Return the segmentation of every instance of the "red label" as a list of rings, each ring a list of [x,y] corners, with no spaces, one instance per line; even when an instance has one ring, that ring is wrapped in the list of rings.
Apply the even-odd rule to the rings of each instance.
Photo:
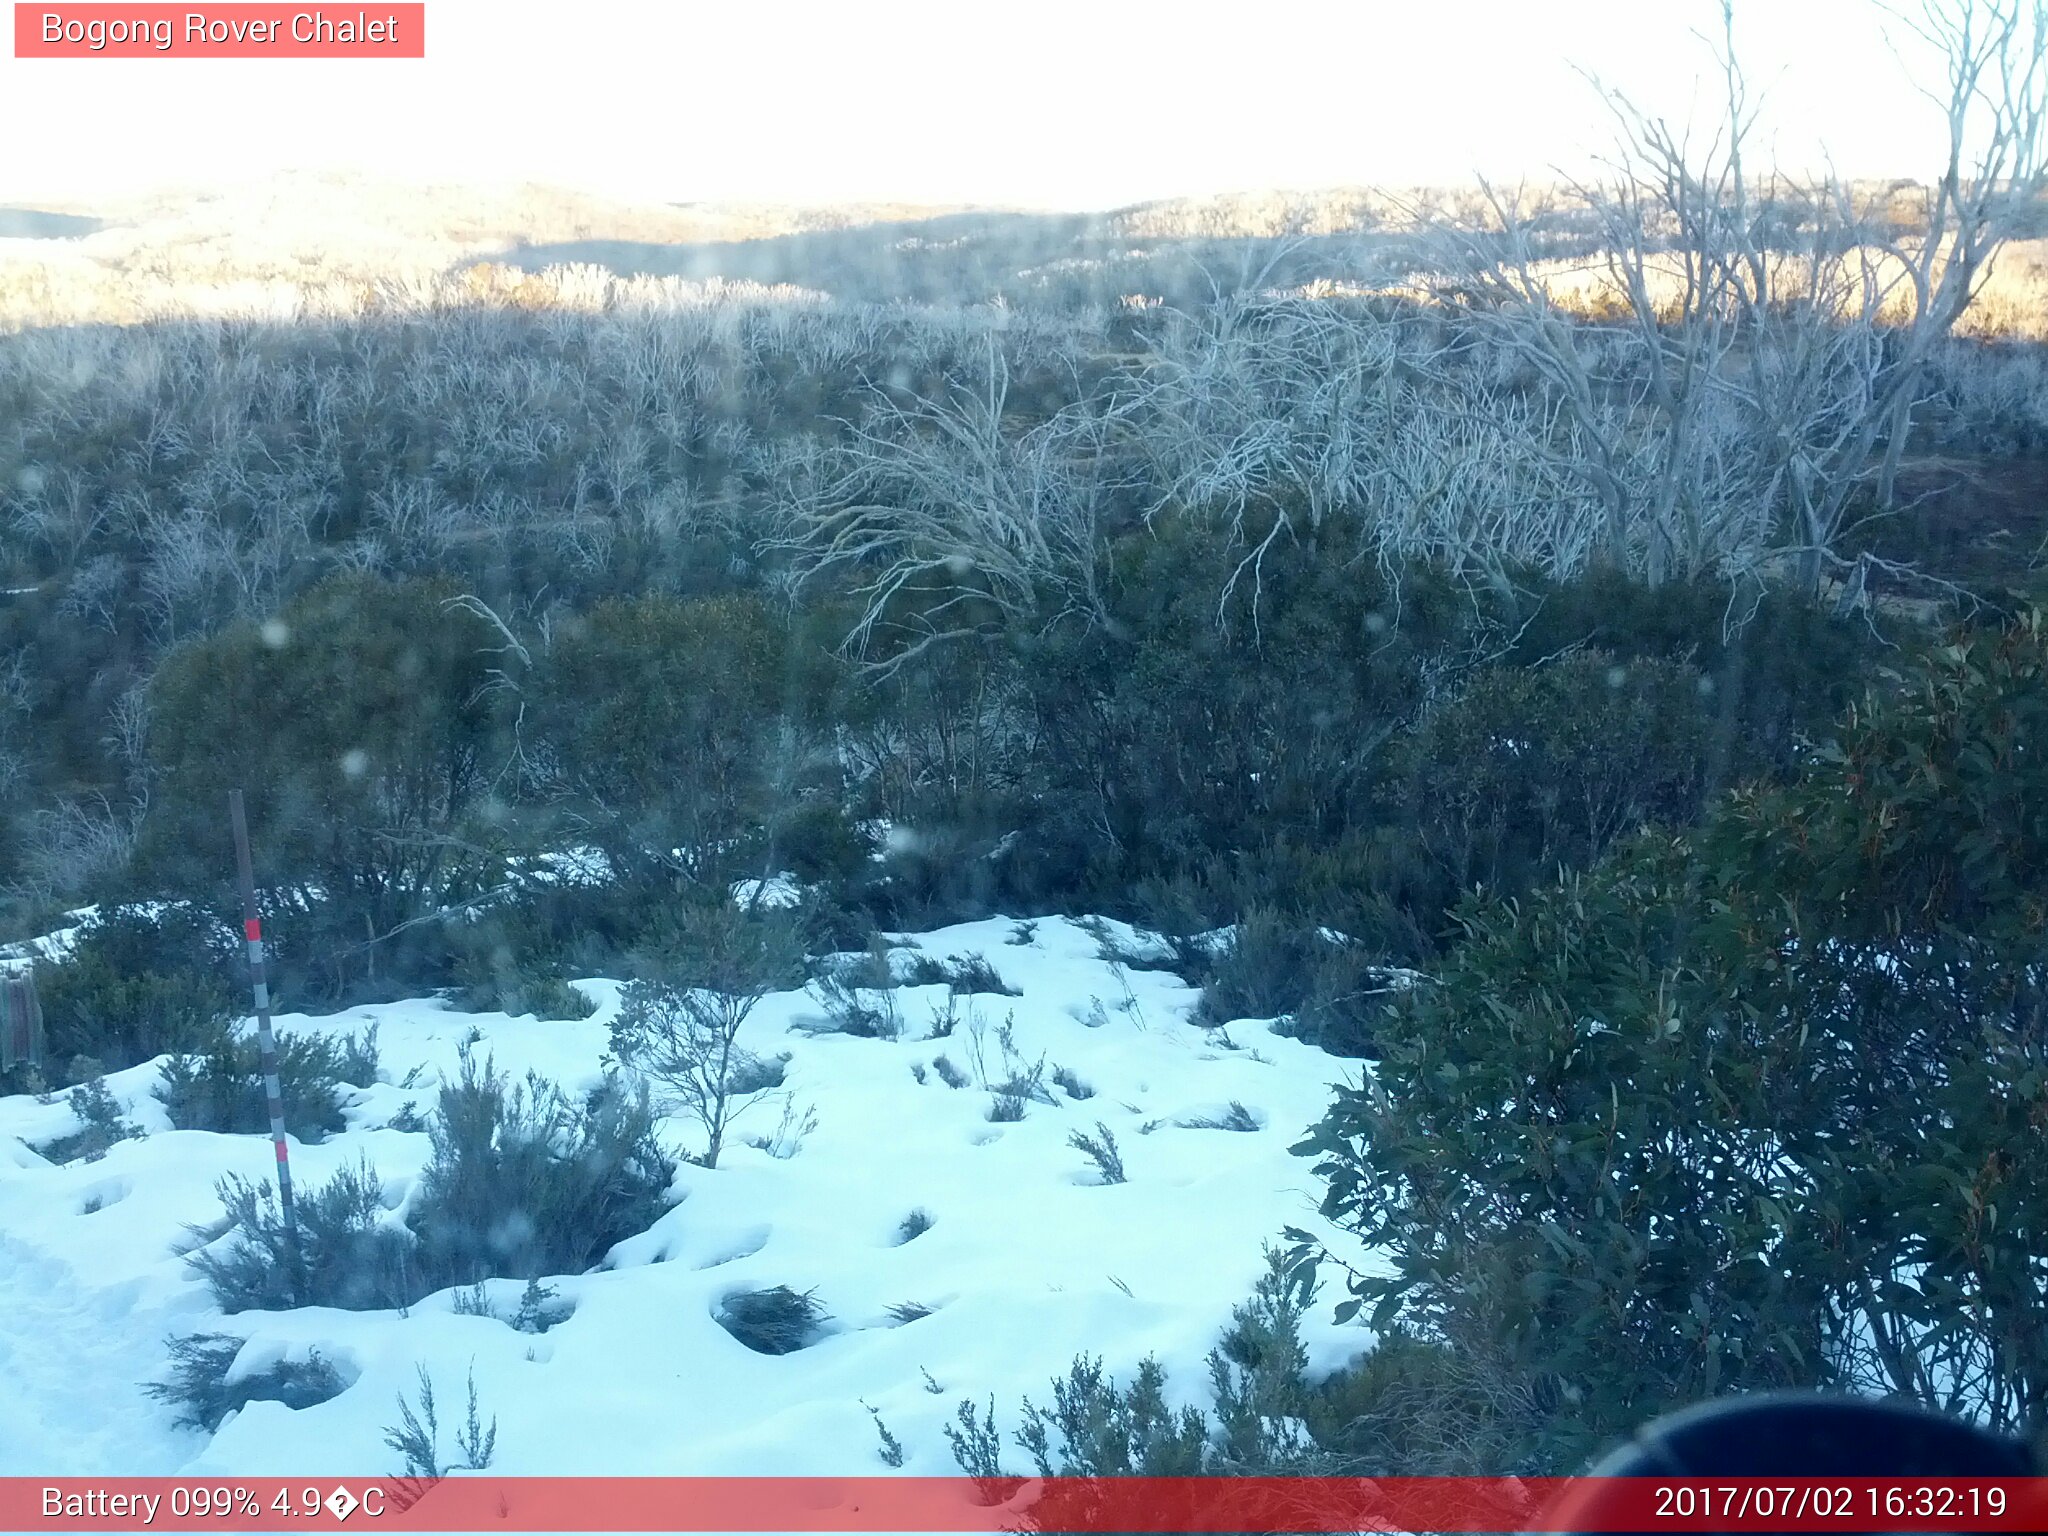
[[[261,942],[261,926],[260,919],[250,918],[245,921],[245,938],[251,942]]]
[[[377,3],[368,8],[242,3],[183,6],[159,4],[42,4],[17,2],[14,7],[14,54],[20,58],[425,58],[425,3]]]

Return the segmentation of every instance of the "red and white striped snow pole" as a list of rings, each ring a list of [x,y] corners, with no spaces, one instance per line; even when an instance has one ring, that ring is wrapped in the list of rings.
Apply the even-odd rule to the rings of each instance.
[[[242,790],[233,788],[229,794],[231,819],[237,858],[247,956],[252,980],[264,1090],[275,1156],[281,1215],[289,1247],[294,1293],[300,1284],[302,1265],[274,1035],[260,917],[256,905],[253,870]]]

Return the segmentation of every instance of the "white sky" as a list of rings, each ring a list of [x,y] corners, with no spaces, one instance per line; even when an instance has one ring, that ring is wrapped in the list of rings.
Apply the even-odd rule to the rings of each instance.
[[[1681,119],[1709,55],[1691,30],[1715,23],[1709,0],[1295,0],[1285,3],[1124,0],[945,0],[429,0],[425,61],[0,60],[0,198],[69,201],[160,185],[237,181],[285,168],[345,168],[431,180],[538,181],[672,200],[987,202],[1089,209],[1162,196],[1262,187],[1465,181],[1475,169],[1511,177],[1581,160],[1605,131],[1595,94],[1572,70],[1580,65]],[[1848,175],[1928,174],[1942,129],[1884,39],[1872,0],[1737,0],[1741,46],[1753,81],[1768,86],[1779,157],[1810,165],[1819,142]]]

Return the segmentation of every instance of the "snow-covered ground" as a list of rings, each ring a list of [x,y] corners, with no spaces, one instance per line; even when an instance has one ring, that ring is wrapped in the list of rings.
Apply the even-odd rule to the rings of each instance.
[[[146,1135],[114,1145],[101,1160],[54,1166],[32,1150],[78,1128],[67,1101],[0,1100],[0,1474],[387,1474],[400,1469],[383,1436],[423,1365],[435,1379],[445,1422],[458,1418],[467,1375],[500,1429],[494,1471],[521,1474],[851,1474],[883,1472],[870,1404],[905,1448],[907,1473],[955,1472],[941,1429],[963,1398],[995,1403],[1003,1426],[1080,1352],[1098,1353],[1121,1379],[1150,1352],[1189,1402],[1200,1400],[1204,1356],[1263,1268],[1262,1249],[1288,1224],[1319,1230],[1310,1165],[1286,1151],[1357,1068],[1250,1021],[1208,1031],[1186,1021],[1197,994],[1168,972],[1128,970],[1100,959],[1096,936],[1073,921],[996,919],[897,940],[935,958],[980,953],[1023,995],[962,998],[952,1035],[928,1039],[945,986],[898,990],[904,1036],[894,1042],[804,1031],[822,1011],[814,994],[772,995],[748,1020],[746,1045],[787,1053],[798,1145],[769,1106],[735,1128],[774,1145],[729,1144],[716,1171],[683,1164],[670,1211],[591,1273],[552,1280],[574,1315],[542,1335],[458,1311],[448,1291],[396,1313],[313,1309],[223,1317],[183,1258],[192,1226],[217,1219],[222,1175],[267,1176],[272,1155],[265,1138],[172,1130],[154,1095],[154,1063],[112,1076],[107,1084]],[[467,1040],[517,1075],[532,1068],[576,1094],[599,1081],[618,984],[581,982],[600,1010],[583,1022],[458,1013],[431,999],[278,1019],[280,1033],[379,1030],[381,1081],[360,1087],[344,1134],[290,1150],[301,1190],[366,1157],[382,1179],[386,1205],[401,1212],[430,1150],[425,1133],[390,1128],[409,1103],[424,1117]],[[238,1372],[317,1349],[349,1384],[336,1399],[300,1411],[257,1401],[209,1436],[181,1427],[140,1385],[164,1377],[166,1337],[204,1330],[246,1336]],[[780,1285],[815,1293],[833,1317],[818,1343],[786,1356],[762,1356],[731,1338],[714,1316],[729,1294]],[[1094,1095],[1032,1104],[1021,1122],[992,1123],[987,1090],[945,1085],[933,1061],[1001,1080],[1005,1024],[1017,1059],[1075,1073]],[[1333,1369],[1359,1354],[1369,1336],[1330,1322],[1327,1301],[1305,1329],[1313,1370]],[[1117,1136],[1129,1181],[1108,1186],[1067,1138],[1104,1122]],[[1181,1124],[1226,1116],[1237,1103],[1260,1127],[1238,1132]],[[698,1150],[693,1125],[674,1118],[663,1129],[678,1152]],[[509,1317],[521,1286],[499,1282],[493,1309]],[[932,1225],[907,1243],[898,1228],[916,1210]],[[933,1309],[907,1324],[890,1314],[902,1302]]]

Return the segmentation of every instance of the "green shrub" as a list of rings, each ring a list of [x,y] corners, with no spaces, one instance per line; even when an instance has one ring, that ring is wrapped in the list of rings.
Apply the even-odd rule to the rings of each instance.
[[[738,1044],[750,1014],[771,991],[800,980],[803,960],[797,929],[785,913],[741,908],[722,902],[714,906],[685,906],[663,930],[665,940],[642,964],[651,975],[628,985],[610,1030],[613,1053],[627,1068],[661,1087],[666,1103],[695,1119],[706,1135],[701,1165],[715,1168],[733,1121],[781,1085],[788,1056],[764,1057]]]
[[[1203,993],[1192,1018],[1201,1025],[1221,1025],[1240,1018],[1281,1018],[1285,1032],[1341,1056],[1370,1057],[1377,1054],[1376,1032],[1381,1012],[1403,988],[1405,972],[1376,962],[1363,944],[1302,917],[1285,915],[1270,908],[1253,908],[1233,928],[1226,942],[1208,944],[1191,956],[1187,967],[1202,977]]]
[[[1455,696],[1424,714],[1395,744],[1389,791],[1398,840],[1422,868],[1393,872],[1409,884],[1410,899],[1426,899],[1436,880],[1444,908],[1475,885],[1511,895],[1553,876],[1560,867],[1585,868],[1643,825],[1686,826],[1698,819],[1709,780],[1719,708],[1710,678],[1689,665],[1653,658],[1623,660],[1605,652],[1583,651],[1541,667],[1486,667],[1467,678]]]
[[[134,878],[151,888],[182,893],[222,885],[222,816],[228,789],[246,783],[257,883],[290,911],[274,922],[273,981],[280,991],[327,999],[397,995],[445,981],[445,938],[439,923],[416,921],[476,895],[500,878],[499,829],[487,815],[489,789],[511,742],[496,714],[490,667],[501,636],[448,582],[348,576],[328,580],[284,605],[267,627],[251,620],[174,648],[151,679],[149,753],[156,788],[137,843]]]
[[[1598,566],[1562,583],[1534,577],[1523,580],[1523,608],[1512,621],[1515,641],[1505,660],[1526,667],[1547,658],[1584,650],[1605,652],[1624,664],[1645,660],[1690,666],[1712,685],[1708,702],[1716,728],[1707,786],[1714,791],[1754,776],[1782,777],[1796,769],[1800,741],[1825,734],[1902,642],[1916,643],[1906,628],[1881,615],[1839,614],[1791,586],[1771,588],[1701,579],[1650,585]]]
[[[35,978],[53,1064],[89,1057],[106,1070],[123,1070],[163,1053],[200,1049],[220,1034],[246,995],[232,979],[233,932],[190,906],[168,905],[154,912],[132,907],[113,908],[85,922],[65,960],[37,964]]]
[[[721,892],[711,898],[670,902],[650,920],[630,959],[637,979],[737,997],[757,998],[801,985],[805,975],[804,937],[800,919],[787,909],[750,909],[736,906]]]
[[[614,1082],[585,1105],[572,1105],[557,1088],[534,1075],[514,1086],[465,1052],[459,1080],[444,1086],[429,1131],[434,1149],[410,1212],[419,1239],[421,1268],[434,1289],[496,1277],[519,1279],[584,1272],[619,1242],[648,1228],[665,1210],[677,1166],[655,1139],[653,1111],[644,1092],[631,1097]]]
[[[1961,632],[1847,715],[1795,783],[1732,793],[1693,834],[1646,834],[1596,868],[1519,900],[1469,905],[1464,943],[1388,1017],[1376,1083],[1345,1091],[1301,1150],[1319,1156],[1327,1214],[1391,1255],[1388,1274],[1354,1277],[1348,1310],[1369,1305],[1375,1327],[1488,1362],[1488,1380],[1520,1384],[1544,1416],[1528,1440],[1539,1466],[1560,1471],[1664,1409],[1725,1391],[1799,1385],[1898,1394],[2014,1429],[2048,1396],[2047,1300],[2034,1259],[2048,1225],[2040,934],[2047,920],[2036,876],[2048,857],[2048,620],[2032,611],[2001,628]]]
[[[296,1410],[316,1405],[339,1396],[345,1385],[335,1368],[315,1348],[302,1360],[283,1360],[261,1371],[229,1379],[233,1364],[247,1342],[235,1335],[194,1334],[169,1341],[171,1381],[145,1384],[145,1392],[177,1409],[177,1421],[212,1434],[228,1416],[255,1401],[274,1401]]]
[[[1312,1396],[1302,1376],[1307,1362],[1298,1327],[1314,1299],[1313,1274],[1274,1251],[1251,1297],[1234,1309],[1229,1327],[1207,1359],[1210,1407],[1168,1408],[1166,1372],[1152,1356],[1141,1362],[1129,1386],[1120,1388],[1098,1357],[1077,1356],[1065,1376],[1052,1381],[1049,1407],[1024,1398],[1016,1442],[1042,1477],[1076,1480],[1055,1490],[1053,1508],[1040,1507],[1047,1529],[1088,1529],[1100,1524],[1089,1515],[1088,1478],[1328,1474],[1336,1463],[1297,1428]],[[963,1471],[976,1479],[1001,1479],[1001,1442],[992,1405],[984,1412],[965,1400],[944,1432]]]
[[[1538,1472],[1555,1460],[1541,1449],[1545,1429],[1558,1405],[1545,1399],[1537,1381],[1480,1348],[1465,1349],[1391,1332],[1381,1336],[1364,1360],[1307,1388],[1302,1395],[1302,1416],[1312,1437],[1355,1475],[1373,1477],[1489,1477]]]
[[[173,1056],[163,1064],[157,1094],[176,1128],[235,1134],[267,1134],[270,1128],[259,1043],[252,1035],[239,1038],[224,1032],[211,1048],[197,1054]],[[376,1081],[378,1068],[375,1026],[361,1037],[292,1033],[278,1036],[276,1062],[288,1131],[311,1142],[345,1129],[344,1093]]]
[[[501,1012],[513,1016],[529,1015],[548,1020],[580,1020],[594,1013],[597,1006],[562,975],[550,973],[544,964],[525,961],[501,943],[478,942],[467,936],[455,953],[451,970],[455,986],[450,1002],[459,1010],[477,1012]]]
[[[225,1215],[220,1228],[195,1232],[207,1242],[187,1259],[210,1287],[216,1304],[226,1313],[320,1305],[357,1310],[404,1307],[431,1288],[422,1283],[412,1233],[384,1218],[380,1181],[366,1161],[342,1171],[318,1190],[295,1189],[297,1233],[287,1230],[273,1185],[230,1175],[217,1186]]]
[[[635,947],[642,943],[669,895],[655,895],[628,880],[557,869],[546,876],[525,875],[514,894],[478,909],[469,919],[447,925],[451,981],[494,1006],[498,998],[547,979],[618,974]]]
[[[1042,1476],[1083,1477],[1149,1476],[1172,1477],[1199,1475],[1204,1470],[1208,1425],[1199,1409],[1169,1410],[1165,1401],[1166,1374],[1155,1358],[1146,1357],[1126,1390],[1105,1374],[1099,1357],[1077,1356],[1066,1377],[1052,1382],[1052,1405],[1043,1408],[1026,1398],[1018,1441]]]
[[[53,1162],[99,1161],[116,1142],[140,1137],[143,1133],[138,1126],[122,1118],[121,1107],[101,1077],[95,1075],[70,1090],[65,1099],[80,1123],[78,1131],[39,1146],[38,1153]]]
[[[780,815],[771,823],[772,861],[806,883],[843,881],[865,874],[873,860],[874,840],[850,818],[845,808],[831,799],[821,795],[808,799]]]
[[[835,686],[838,668],[829,651],[760,597],[740,595],[694,598],[649,595],[605,601],[562,626],[532,682],[528,727],[549,746],[554,791],[627,881],[670,882],[721,892],[730,880],[755,871],[771,825],[797,812],[806,776],[837,792],[837,762],[828,751],[814,751],[819,714]],[[793,830],[798,848],[832,857],[825,837],[805,838],[802,816]]]

